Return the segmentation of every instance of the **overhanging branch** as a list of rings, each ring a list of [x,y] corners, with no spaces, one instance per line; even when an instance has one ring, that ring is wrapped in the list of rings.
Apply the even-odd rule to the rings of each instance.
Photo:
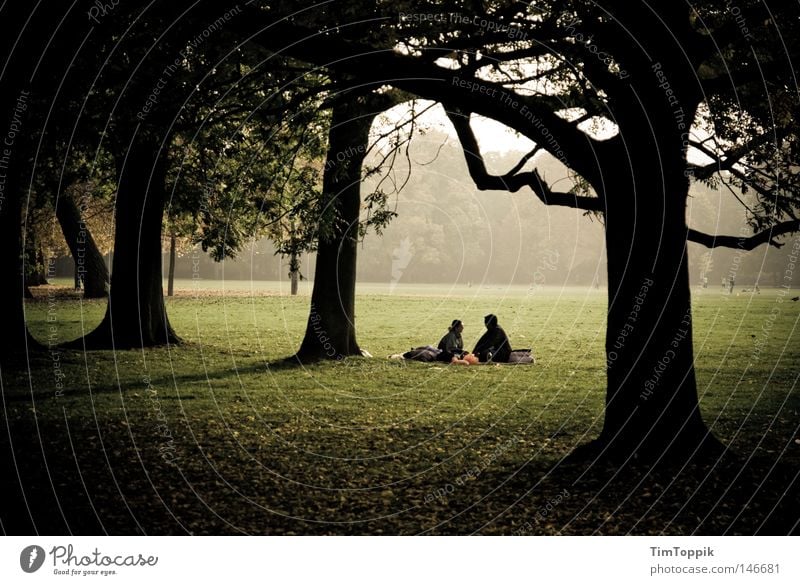
[[[748,237],[724,236],[707,234],[693,229],[688,229],[687,240],[700,244],[708,248],[723,247],[734,248],[749,251],[754,249],[762,244],[767,243],[779,249],[783,244],[774,241],[775,238],[785,234],[800,231],[800,220],[793,220],[780,223]]]
[[[479,190],[500,190],[516,192],[525,187],[529,187],[542,202],[548,205],[558,205],[590,211],[604,211],[603,201],[597,197],[578,196],[572,193],[552,191],[536,170],[525,172],[516,172],[535,154],[536,149],[527,154],[508,174],[498,176],[489,174],[476,138],[469,121],[469,113],[463,113],[445,105],[446,112],[457,133],[463,151],[470,176]]]
[[[417,57],[401,54],[389,47],[377,48],[349,40],[342,33],[342,27],[323,31],[306,29],[286,21],[278,23],[269,22],[266,16],[257,10],[251,10],[246,19],[237,19],[236,26],[254,42],[266,48],[355,78],[365,87],[382,87],[388,85],[414,94],[421,98],[451,103],[497,121],[531,138],[546,136],[551,138],[542,143],[542,147],[555,156],[568,161],[571,168],[589,180],[599,180],[597,168],[593,164],[599,152],[610,148],[605,142],[594,139],[557,115],[550,104],[533,96],[523,95],[508,89],[503,84],[474,77],[469,72],[435,65]]]
[[[695,140],[690,141],[690,145],[700,151],[705,155],[714,160],[712,162],[702,166],[694,166],[692,169],[695,176],[700,179],[706,179],[718,172],[727,170],[729,171],[746,156],[754,150],[767,143],[772,141],[777,142],[789,134],[787,127],[779,130],[765,132],[756,136],[746,143],[725,153],[718,154],[704,146],[706,141],[699,142]]]

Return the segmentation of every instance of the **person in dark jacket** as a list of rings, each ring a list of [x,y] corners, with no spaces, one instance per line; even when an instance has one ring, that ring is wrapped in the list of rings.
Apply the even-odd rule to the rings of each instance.
[[[438,348],[443,352],[436,357],[440,361],[450,362],[454,358],[459,359],[464,355],[462,333],[464,328],[462,322],[457,319],[452,321],[451,325],[448,329],[448,333],[439,341]]]
[[[476,355],[481,362],[507,362],[511,352],[509,338],[503,329],[499,326],[497,316],[490,314],[484,317],[484,322],[487,329],[486,333],[479,339],[472,353]]]

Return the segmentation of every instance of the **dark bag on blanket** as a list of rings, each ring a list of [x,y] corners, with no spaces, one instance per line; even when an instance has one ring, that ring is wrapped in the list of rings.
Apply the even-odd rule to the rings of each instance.
[[[442,351],[430,345],[429,346],[425,346],[414,348],[403,354],[403,359],[412,360],[427,362],[435,361],[437,357]]]

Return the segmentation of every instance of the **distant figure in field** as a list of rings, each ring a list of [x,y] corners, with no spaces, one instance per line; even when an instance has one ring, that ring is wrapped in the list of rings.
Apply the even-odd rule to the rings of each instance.
[[[722,279],[722,287],[723,293],[727,288],[727,280],[724,276]]]
[[[464,327],[461,320],[455,319],[448,328],[447,334],[439,341],[438,348],[442,351],[437,358],[438,361],[451,362],[454,358],[461,359],[466,352],[463,349],[463,341],[462,334]]]
[[[477,343],[472,353],[476,355],[481,362],[507,362],[511,352],[511,347],[508,337],[503,329],[499,326],[497,316],[490,314],[484,317],[484,322],[487,330]]]
[[[733,277],[732,276],[729,280],[729,294],[733,294],[735,283],[735,278]]]

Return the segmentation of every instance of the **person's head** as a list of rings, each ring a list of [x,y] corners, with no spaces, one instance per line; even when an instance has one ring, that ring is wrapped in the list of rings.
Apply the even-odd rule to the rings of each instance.
[[[453,331],[457,333],[461,333],[462,332],[464,327],[461,320],[456,319],[454,320],[453,320],[450,327],[449,328],[450,331]]]
[[[487,329],[492,329],[498,326],[498,321],[497,317],[493,314],[489,314],[484,317],[484,322]]]

